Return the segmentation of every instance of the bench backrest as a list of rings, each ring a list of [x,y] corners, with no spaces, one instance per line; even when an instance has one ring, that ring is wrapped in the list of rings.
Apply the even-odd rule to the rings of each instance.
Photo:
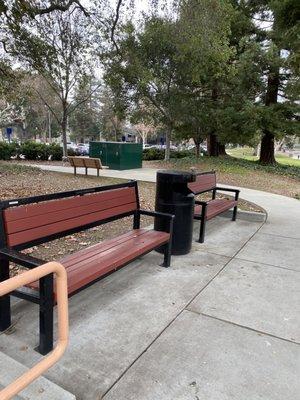
[[[68,158],[71,165],[71,166],[75,167],[79,167],[94,168],[102,169],[102,164],[100,159],[98,158],[81,157],[73,156],[69,156]]]
[[[188,184],[188,187],[191,192],[195,194],[199,194],[213,189],[216,187],[216,175],[215,171],[211,171],[209,172],[199,173],[196,175],[196,179],[195,181]]]
[[[76,167],[85,167],[84,163],[84,159],[81,157],[75,157],[75,156],[73,157],[69,156],[68,159],[71,165],[71,166]]]
[[[85,160],[84,158],[85,167],[90,168],[97,168],[101,169],[102,168],[102,164],[100,159],[98,158],[86,158]]]
[[[62,198],[63,193],[56,193],[61,198],[53,199],[54,195],[39,196],[35,198],[23,199],[8,201],[0,203],[6,240],[6,244],[11,247],[23,245],[26,243],[42,243],[70,233],[78,231],[124,216],[133,214],[135,210],[139,207],[138,203],[137,186],[136,182],[129,182],[128,184],[110,185],[112,186],[94,188],[78,191],[67,192],[69,198]],[[17,204],[23,204],[29,202],[29,204],[15,206],[11,207],[11,205]],[[5,203],[9,207],[5,209]],[[46,199],[51,196],[51,200]],[[42,200],[38,201],[41,196]]]

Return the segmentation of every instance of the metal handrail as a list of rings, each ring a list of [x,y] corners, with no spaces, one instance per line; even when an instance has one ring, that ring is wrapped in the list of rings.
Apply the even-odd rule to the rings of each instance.
[[[56,274],[56,287],[57,299],[58,321],[58,341],[56,346],[50,354],[37,364],[2,390],[0,392],[0,400],[9,400],[20,392],[52,366],[61,358],[65,351],[68,343],[69,330],[68,313],[68,302],[67,279],[66,269],[60,264],[56,262],[50,262],[40,266],[9,279],[0,283],[0,296],[3,296],[20,287],[35,281],[49,274],[54,273]]]

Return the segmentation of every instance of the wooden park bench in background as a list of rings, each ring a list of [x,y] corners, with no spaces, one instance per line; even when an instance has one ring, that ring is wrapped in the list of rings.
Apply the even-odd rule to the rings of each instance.
[[[4,201],[0,202],[0,282],[9,278],[9,263],[13,262],[31,269],[44,264],[46,261],[24,254],[20,250],[24,249],[62,237],[115,220],[133,216],[133,229],[126,233],[66,256],[58,261],[66,268],[68,280],[68,295],[72,296],[101,278],[156,248],[163,247],[164,251],[164,259],[163,266],[170,267],[173,224],[174,215],[140,209],[137,181],[131,181],[126,183],[58,193]],[[53,310],[56,300],[56,290],[53,280],[53,275],[49,274],[28,287],[14,291],[11,295],[39,304],[40,310],[40,342],[38,350],[42,354],[46,354],[53,349]],[[166,231],[157,231],[153,229],[140,229],[140,215],[145,215],[160,218],[167,219]],[[10,296],[6,295],[0,298],[0,332],[5,330],[11,325]]]
[[[99,177],[99,170],[101,169],[105,169],[109,168],[107,166],[103,166],[100,159],[98,158],[81,157],[77,156],[69,156],[68,159],[70,163],[74,168],[74,175],[76,175],[76,169],[77,167],[81,167],[85,168],[85,173],[87,176],[88,172],[88,168],[98,169],[97,170],[97,177]]]
[[[195,203],[194,219],[200,220],[200,225],[199,242],[203,244],[205,236],[206,221],[211,219],[220,214],[232,208],[233,208],[232,222],[236,220],[237,212],[238,199],[240,191],[236,189],[217,187],[215,171],[210,171],[196,174],[196,181],[188,184],[189,190],[196,195],[211,191],[212,191],[212,199],[208,201],[200,201],[196,200]],[[217,199],[216,196],[218,190],[236,193],[234,199],[221,198]]]

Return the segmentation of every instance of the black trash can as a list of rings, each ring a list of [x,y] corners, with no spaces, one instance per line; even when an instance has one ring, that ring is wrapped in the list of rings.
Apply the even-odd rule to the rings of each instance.
[[[182,171],[162,170],[157,172],[156,195],[156,202],[155,207],[156,211],[169,213],[175,215],[172,246],[172,255],[183,255],[189,253],[192,245],[193,224],[194,202],[194,195],[190,193],[187,183],[195,181],[195,175],[192,173]],[[156,216],[154,225],[156,230],[166,230],[166,221]],[[163,253],[163,247],[157,250]]]

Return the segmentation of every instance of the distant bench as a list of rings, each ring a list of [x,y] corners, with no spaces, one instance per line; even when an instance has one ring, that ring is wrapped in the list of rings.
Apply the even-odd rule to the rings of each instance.
[[[121,219],[129,216],[133,217],[133,229],[115,237],[68,255],[58,261],[66,268],[68,279],[68,295],[72,296],[101,278],[127,264],[139,257],[157,248],[163,248],[164,254],[163,267],[170,267],[173,221],[174,215],[158,212],[154,212],[140,209],[137,181],[131,181],[125,183],[79,190],[4,201],[0,202],[0,282],[9,278],[9,263],[13,262],[31,269],[47,262],[19,251],[24,249],[78,232],[112,221]],[[53,273],[26,288],[19,289],[11,294],[17,297],[39,304],[40,312],[40,336],[39,353],[46,354],[53,349],[53,309],[56,299],[56,290],[53,280]],[[5,330],[11,325],[10,295],[0,297],[0,332]],[[166,219],[166,231],[140,228],[140,215]]]
[[[195,201],[194,219],[200,220],[200,225],[199,242],[203,244],[205,236],[206,221],[211,219],[220,214],[232,208],[233,208],[232,220],[236,221],[238,200],[240,190],[228,188],[221,187],[217,187],[216,179],[216,175],[215,171],[210,171],[208,172],[200,173],[196,174],[196,180],[188,184],[188,187],[191,192],[196,195],[211,191],[212,191],[212,199],[208,201]],[[218,190],[231,192],[235,193],[235,198],[231,199],[221,198],[217,199],[216,194]]]
[[[68,159],[70,163],[74,168],[74,175],[76,175],[76,169],[77,167],[81,167],[85,168],[85,173],[87,176],[88,172],[88,168],[98,169],[97,170],[97,177],[99,177],[99,170],[101,169],[105,169],[109,168],[107,166],[103,166],[100,159],[98,158],[81,157],[75,156],[69,156]]]

